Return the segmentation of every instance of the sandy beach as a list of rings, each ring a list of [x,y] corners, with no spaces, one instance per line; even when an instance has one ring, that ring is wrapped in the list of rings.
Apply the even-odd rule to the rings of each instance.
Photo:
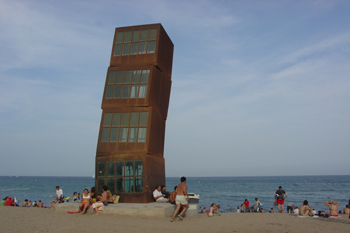
[[[245,214],[227,213],[222,214],[222,216],[208,217],[204,214],[199,214],[198,217],[187,217],[183,221],[177,220],[173,223],[167,218],[145,217],[135,217],[115,215],[106,215],[94,216],[91,214],[82,215],[80,214],[56,213],[51,209],[43,209],[31,207],[27,208],[19,207],[6,207],[0,206],[0,213],[1,225],[0,232],[110,232],[114,231],[121,232],[143,232],[145,233],[164,232],[264,232],[347,232],[350,228],[350,220],[347,215],[340,215],[341,217],[336,219],[316,218],[300,218],[293,215],[285,214],[267,214],[249,213]]]

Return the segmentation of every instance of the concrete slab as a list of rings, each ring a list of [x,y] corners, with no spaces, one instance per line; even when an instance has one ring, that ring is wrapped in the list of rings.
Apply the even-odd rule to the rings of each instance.
[[[110,204],[104,208],[101,214],[109,214],[120,215],[137,216],[160,217],[171,217],[175,209],[175,205],[168,203],[161,203],[154,202],[150,203],[126,203]],[[62,203],[54,205],[54,211],[58,213],[66,213],[69,211],[78,211],[80,203]],[[198,216],[198,204],[190,204],[185,216]],[[94,210],[92,208],[88,208],[87,214],[93,214]]]

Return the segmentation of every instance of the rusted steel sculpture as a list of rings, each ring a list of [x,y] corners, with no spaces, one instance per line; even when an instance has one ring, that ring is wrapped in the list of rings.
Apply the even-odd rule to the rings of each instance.
[[[95,184],[98,193],[101,193],[102,186],[106,184],[111,192],[121,196],[119,201],[129,203],[145,203],[153,201],[152,193],[156,185],[165,183],[164,141],[165,133],[165,124],[167,117],[171,87],[171,80],[173,53],[174,46],[161,24],[151,24],[135,26],[116,28],[114,38],[109,68],[108,68],[102,102],[102,114],[96,156]]]

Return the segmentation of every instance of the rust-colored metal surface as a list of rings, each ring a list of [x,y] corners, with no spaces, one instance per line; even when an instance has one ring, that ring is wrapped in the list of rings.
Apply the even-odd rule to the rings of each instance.
[[[113,43],[110,64],[107,71],[104,91],[101,104],[102,112],[96,155],[95,184],[99,193],[101,193],[103,185],[107,185],[112,193],[120,196],[120,202],[135,203],[145,203],[154,201],[152,194],[156,185],[165,184],[164,142],[166,121],[168,111],[171,87],[171,78],[173,54],[173,44],[161,24],[151,24],[135,26],[116,28]]]

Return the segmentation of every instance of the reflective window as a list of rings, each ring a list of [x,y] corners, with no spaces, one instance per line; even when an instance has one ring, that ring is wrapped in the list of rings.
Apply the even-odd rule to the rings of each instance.
[[[120,132],[119,142],[127,142],[128,128],[122,128],[121,127]]]
[[[142,160],[135,160],[135,175],[142,175],[143,173],[143,165]]]
[[[139,43],[132,43],[130,53],[130,55],[134,55],[137,54],[138,50]]]
[[[129,137],[128,142],[136,142],[137,132],[137,128],[130,128],[129,133]]]
[[[98,165],[98,176],[101,177],[106,176],[106,163],[104,162],[99,162]]]
[[[119,128],[113,128],[112,127],[111,132],[110,142],[118,142]]]
[[[150,29],[149,38],[149,40],[156,40],[157,29]]]
[[[115,127],[121,126],[120,125],[121,113],[114,113],[113,116],[112,126]]]
[[[130,86],[128,85],[124,85],[123,88],[122,98],[129,98],[129,96]]]
[[[121,85],[117,85],[116,87],[115,85],[115,89],[113,98],[115,99],[119,99],[121,96],[122,86]]]
[[[107,127],[111,126],[112,117],[113,113],[105,113],[104,116],[103,127]]]
[[[148,48],[147,53],[154,53],[155,51],[155,41],[152,41],[148,43]]]
[[[125,176],[132,176],[133,174],[133,161],[125,161]]]
[[[103,128],[102,132],[101,141],[102,142],[108,142],[109,140],[109,138],[110,128]]]
[[[135,83],[139,83],[140,82],[141,70],[135,70],[133,76],[132,83],[134,84]]]
[[[123,113],[122,116],[122,121],[121,126],[126,127],[130,126],[129,125],[130,115],[130,113]]]
[[[135,177],[135,192],[143,192],[143,181],[142,177]]]
[[[139,48],[139,54],[145,54],[146,52],[146,50],[147,42],[141,42]]]
[[[124,190],[124,182],[123,177],[119,177],[121,178],[117,178],[116,181],[116,192],[118,193],[122,193]]]
[[[149,76],[150,70],[143,70],[142,72],[141,83],[148,83]]]
[[[131,42],[131,39],[132,31],[127,31],[126,33],[125,31],[124,43],[127,42]]]
[[[138,98],[146,98],[147,86],[148,85],[140,85],[139,94]]]
[[[116,39],[116,43],[122,43],[123,42],[124,32],[118,32],[117,35]]]
[[[116,175],[119,176],[124,176],[124,162],[122,161],[117,161],[116,164]]]
[[[107,176],[115,176],[115,164],[112,160],[112,162],[107,162]]]
[[[142,41],[146,41],[148,38],[148,31],[150,30],[146,29],[141,31],[141,36],[140,40]]]
[[[126,71],[125,74],[124,84],[130,84],[132,79],[133,71]]]
[[[125,192],[128,193],[132,193],[133,191],[133,177],[125,177]]]
[[[115,193],[114,189],[115,191],[115,179],[113,178],[107,178],[107,184],[106,185],[108,186],[108,190],[109,190],[113,193]]]
[[[140,115],[140,121],[139,126],[147,126],[148,120],[148,112],[141,112]]]
[[[140,33],[140,32],[138,29],[137,31],[133,31],[132,41],[135,42],[139,41]]]
[[[139,128],[138,138],[138,142],[146,142],[146,138],[147,128]]]
[[[105,179],[103,178],[99,178],[98,181],[98,185],[97,189],[99,193],[102,193],[102,188],[106,183]]]
[[[131,89],[130,98],[137,98],[138,94],[138,87],[140,86],[136,85],[132,85]]]
[[[120,56],[122,51],[122,44],[119,44],[115,45],[114,57],[115,56]]]
[[[131,44],[124,44],[123,46],[123,50],[122,55],[129,55],[130,45]]]
[[[114,86],[107,86],[105,97],[107,99],[111,99],[113,95],[113,92]]]
[[[109,75],[108,80],[108,84],[115,84],[116,78],[116,72],[114,71],[112,72],[110,72]]]
[[[116,84],[122,84],[123,83],[124,75],[124,71],[120,71],[117,73]]]

